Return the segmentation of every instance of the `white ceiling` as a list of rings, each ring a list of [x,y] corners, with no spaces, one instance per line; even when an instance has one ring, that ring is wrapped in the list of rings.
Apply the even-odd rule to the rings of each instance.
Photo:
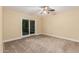
[[[41,8],[39,7],[41,6],[7,6],[3,8],[5,8],[12,9],[17,11],[24,12],[28,14],[39,15],[40,15]],[[63,11],[68,10],[76,7],[70,6],[50,6],[51,8],[56,10],[57,13]]]

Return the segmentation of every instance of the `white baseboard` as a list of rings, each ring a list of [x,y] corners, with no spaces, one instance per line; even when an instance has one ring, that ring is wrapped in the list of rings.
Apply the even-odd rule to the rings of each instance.
[[[18,38],[7,39],[9,40],[3,40],[3,43],[12,41],[21,39],[21,37],[16,37]]]
[[[34,34],[23,36],[19,37],[6,40],[3,41],[3,43],[12,41],[21,39],[27,37],[29,37],[33,35],[40,35],[40,33],[38,34]]]
[[[56,35],[52,34],[42,33],[45,35],[46,35],[59,38],[69,40],[76,42],[79,42],[79,39],[70,38],[61,36]]]
[[[36,35],[40,35],[41,34],[50,36],[59,38],[69,40],[76,42],[79,42],[79,40],[77,39],[65,37],[52,34],[42,33],[38,33],[40,34],[33,34]],[[26,35],[28,36],[24,36],[11,39],[7,40],[4,40],[3,43],[12,41],[21,39],[26,37],[33,36],[31,35]]]

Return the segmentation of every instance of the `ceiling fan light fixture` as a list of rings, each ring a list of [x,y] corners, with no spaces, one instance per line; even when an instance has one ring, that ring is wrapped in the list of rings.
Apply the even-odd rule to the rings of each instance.
[[[44,15],[50,14],[56,10],[54,9],[49,8],[51,7],[46,6],[42,6],[41,9],[41,14]]]
[[[45,14],[47,14],[47,12],[45,11],[42,12]]]
[[[44,10],[45,8],[47,11],[48,7],[49,6],[45,6]]]

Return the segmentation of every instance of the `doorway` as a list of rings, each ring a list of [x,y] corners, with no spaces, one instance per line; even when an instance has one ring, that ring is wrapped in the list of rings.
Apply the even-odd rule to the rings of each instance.
[[[35,34],[35,20],[22,19],[22,36],[28,35],[31,34]]]

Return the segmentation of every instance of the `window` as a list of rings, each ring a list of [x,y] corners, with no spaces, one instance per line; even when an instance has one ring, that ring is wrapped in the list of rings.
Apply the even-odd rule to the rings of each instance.
[[[30,34],[34,34],[35,32],[35,21],[34,20],[30,20]]]
[[[22,35],[34,34],[35,32],[35,21],[34,20],[30,20],[30,21],[27,19],[23,19],[22,22]]]
[[[22,22],[22,35],[28,35],[29,33],[29,20],[27,20],[23,19]]]

